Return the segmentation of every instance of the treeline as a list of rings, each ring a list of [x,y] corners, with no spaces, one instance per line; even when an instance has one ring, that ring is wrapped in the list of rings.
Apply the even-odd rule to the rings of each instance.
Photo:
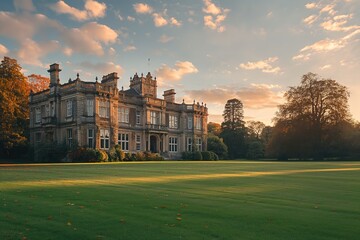
[[[313,73],[308,73],[302,77],[300,85],[289,89],[284,96],[286,101],[279,108],[274,119],[274,126],[269,126],[257,121],[250,121],[246,123],[243,121],[244,115],[242,102],[237,99],[231,99],[227,101],[223,115],[224,119],[223,124],[208,123],[209,136],[208,141],[208,148],[223,158],[235,159],[242,158],[254,159],[269,158],[283,160],[293,159],[308,160],[341,159],[360,160],[360,124],[352,119],[349,110],[348,104],[349,92],[346,87],[331,79],[325,79]]]

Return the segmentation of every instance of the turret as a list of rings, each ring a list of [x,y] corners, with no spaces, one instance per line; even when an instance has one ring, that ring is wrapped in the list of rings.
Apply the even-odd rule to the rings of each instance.
[[[149,71],[145,78],[143,74],[142,73],[140,78],[137,73],[135,74],[133,78],[130,78],[130,88],[134,89],[137,92],[141,95],[143,96],[147,96],[156,98],[157,96],[157,82],[156,77],[153,79],[150,73]]]

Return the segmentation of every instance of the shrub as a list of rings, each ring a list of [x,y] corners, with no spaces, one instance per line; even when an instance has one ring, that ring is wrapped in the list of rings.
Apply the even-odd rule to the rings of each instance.
[[[96,151],[97,161],[102,162],[107,162],[109,158],[107,152],[101,149],[96,149]]]
[[[132,157],[131,153],[127,152],[128,153],[125,153],[124,161],[132,161]]]
[[[145,156],[145,160],[150,161],[155,161],[164,160],[164,159],[160,154],[156,153],[148,152],[149,151],[145,152],[144,151]]]
[[[219,160],[219,158],[217,154],[211,151],[209,151],[211,155],[211,160]]]
[[[202,153],[200,151],[197,151],[193,152],[193,160],[203,160]]]
[[[79,148],[74,149],[67,154],[67,157],[70,161],[75,162],[96,162],[97,160],[97,154],[95,149],[81,147],[77,147]]]
[[[121,149],[120,145],[116,145],[112,147],[111,147],[109,151],[110,162],[111,161],[123,161],[125,157],[125,154]]]
[[[146,160],[146,158],[144,152],[137,152],[135,155],[136,160],[138,161],[142,161]]]
[[[36,162],[59,162],[66,157],[68,149],[67,144],[66,146],[65,142],[61,144],[53,143],[47,143],[39,145],[33,146],[33,160]]]
[[[212,157],[211,152],[207,151],[203,151],[202,153],[201,151],[202,156],[202,160],[213,160]]]

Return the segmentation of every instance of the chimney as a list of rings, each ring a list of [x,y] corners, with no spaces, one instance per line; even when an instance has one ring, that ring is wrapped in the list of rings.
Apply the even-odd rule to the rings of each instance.
[[[175,103],[175,94],[176,94],[174,89],[172,89],[164,91],[164,95],[163,93],[164,99],[166,102]]]
[[[59,64],[55,63],[51,65],[50,64],[50,69],[48,71],[50,74],[50,86],[56,85],[58,83],[59,77],[59,72],[62,70],[59,68]]]

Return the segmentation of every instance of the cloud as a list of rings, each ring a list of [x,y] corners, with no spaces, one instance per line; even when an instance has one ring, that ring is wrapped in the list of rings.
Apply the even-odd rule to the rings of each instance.
[[[320,66],[320,70],[323,70],[331,68],[331,65],[327,64],[328,65],[325,65],[321,67]]]
[[[14,6],[17,12],[18,11],[32,12],[36,10],[32,2],[32,0],[14,0]]]
[[[239,66],[240,66],[240,68],[247,70],[254,70],[258,69],[265,73],[273,73],[277,74],[281,72],[281,71],[280,67],[274,67],[270,64],[275,62],[279,59],[276,57],[272,57],[267,59],[254,62],[241,63]]]
[[[119,65],[112,62],[106,62],[94,63],[87,61],[80,63],[80,65],[81,67],[93,70],[105,75],[112,72],[116,72],[120,75],[124,74],[123,73],[123,68]]]
[[[200,99],[206,103],[221,104],[221,105],[225,104],[228,99],[233,98],[237,98],[243,102],[245,108],[253,109],[272,108],[277,107],[283,100],[281,91],[279,91],[280,87],[276,85],[260,84],[252,84],[247,87],[243,87],[239,89],[234,89],[233,87],[225,86],[216,87],[211,89],[191,90],[185,91],[186,96],[184,97],[188,101],[192,99]]]
[[[156,71],[157,78],[161,81],[168,81],[166,80],[173,81],[177,81],[181,79],[184,75],[198,72],[198,69],[191,62],[187,61],[177,61],[174,68],[172,68],[164,64],[158,69]]]
[[[308,25],[312,25],[318,18],[319,17],[315,15],[311,15],[309,16],[303,20],[304,23]]]
[[[80,28],[64,29],[62,35],[66,44],[72,49],[77,52],[81,53],[98,55],[99,56],[104,54],[102,43],[106,44],[113,43],[116,41],[118,34],[114,30],[109,27],[105,25],[99,24],[95,22],[89,22]]]
[[[182,25],[181,22],[179,22],[176,18],[172,17],[170,19],[170,24],[176,26],[181,26]]]
[[[315,3],[308,3],[304,6],[308,9],[312,9],[317,8],[317,4]]]
[[[345,47],[352,42],[352,40],[356,35],[360,34],[360,29],[358,29],[341,38],[337,39],[324,39],[314,43],[306,46],[301,49],[299,54],[293,57],[293,60],[301,60],[305,61],[310,59],[311,56],[317,53],[327,53],[333,51],[338,50]]]
[[[205,7],[203,8],[203,12],[210,15],[205,15],[203,18],[204,22],[204,26],[209,28],[218,32],[224,32],[226,27],[222,25],[223,21],[226,19],[227,15],[230,10],[228,9],[224,9],[217,6],[209,0],[203,0]]]
[[[130,16],[127,16],[127,20],[131,22],[135,21],[135,18]]]
[[[133,5],[135,12],[141,14],[151,14],[153,11],[152,7],[147,4],[143,3],[138,3]]]
[[[158,13],[154,13],[153,16],[153,20],[156,27],[160,27],[164,26],[168,24],[168,22],[162,15]]]
[[[299,51],[302,52],[303,52],[311,50],[317,52],[325,52],[330,51],[344,47],[344,44],[342,40],[324,39],[307,46],[306,46]]]
[[[9,51],[4,45],[0,44],[0,55],[4,56],[4,55],[8,54]]]
[[[336,5],[334,4],[329,4],[325,6],[320,10],[320,13],[327,13],[331,15],[334,15],[338,12],[334,10],[334,9]]]
[[[38,43],[29,38],[28,38],[21,42],[21,44],[20,48],[17,53],[17,57],[22,64],[34,65],[35,66],[46,67],[42,64],[41,59],[42,57],[52,52],[56,51],[59,47],[59,42],[57,41],[51,41]]]
[[[60,29],[62,26],[55,21],[48,18],[42,14],[16,14],[8,12],[4,12],[0,11],[0,35],[9,38],[14,39],[20,42],[27,38],[31,38],[45,28]]]
[[[70,15],[71,18],[78,21],[83,21],[94,18],[101,18],[105,16],[106,9],[107,7],[105,3],[101,3],[94,0],[86,0],[84,6],[84,10],[80,10],[76,8],[69,5],[62,0],[50,5],[50,9],[54,11],[59,14],[66,14]]]
[[[169,36],[165,34],[164,34],[160,36],[159,41],[159,42],[164,43],[166,43],[171,41],[175,38],[170,36]]]
[[[69,56],[71,56],[73,54],[73,50],[71,48],[67,47],[66,46],[63,50],[64,55]]]
[[[324,29],[330,31],[343,31],[345,32],[350,31],[356,29],[360,29],[360,26],[358,25],[347,26],[343,26],[348,23],[348,19],[349,21],[353,16],[352,14],[348,14],[346,15],[338,15],[331,18],[323,22],[320,26]]]
[[[211,0],[204,0],[205,7],[203,9],[204,12],[208,14],[217,15],[221,13],[223,11],[213,3],[212,4]]]
[[[129,46],[125,47],[123,51],[126,52],[133,51],[137,49],[134,45],[127,45]]]

